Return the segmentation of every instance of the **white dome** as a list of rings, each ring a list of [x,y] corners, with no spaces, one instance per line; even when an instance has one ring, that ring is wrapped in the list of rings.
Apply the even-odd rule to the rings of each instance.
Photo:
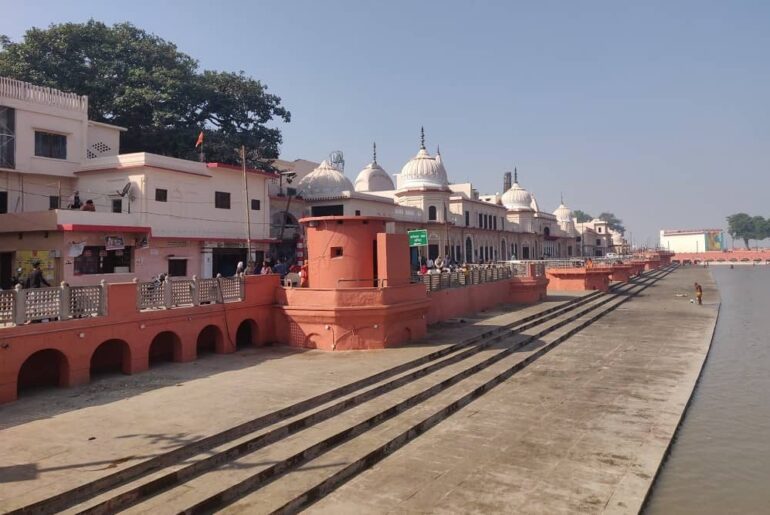
[[[553,213],[556,217],[558,222],[572,222],[572,211],[567,207],[562,202],[557,209]]]
[[[355,191],[363,192],[382,191],[387,191],[395,189],[392,179],[382,167],[375,162],[369,164],[360,172],[355,181]]]
[[[423,146],[419,151],[415,157],[405,164],[401,171],[399,178],[400,189],[404,190],[415,189],[439,189],[446,190],[448,186],[447,174],[440,156],[434,157],[429,154]]]
[[[519,185],[517,181],[511,186],[511,188],[502,195],[502,204],[509,210],[532,210],[531,206],[533,199],[532,195],[525,189]]]
[[[339,197],[345,191],[351,191],[355,188],[347,177],[324,160],[319,166],[301,180],[298,184],[298,194],[307,199],[318,199]]]

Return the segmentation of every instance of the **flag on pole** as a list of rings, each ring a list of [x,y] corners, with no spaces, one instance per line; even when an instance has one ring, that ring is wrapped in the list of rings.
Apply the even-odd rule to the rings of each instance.
[[[204,139],[204,134],[202,130],[201,130],[197,139],[195,146],[195,148],[199,148],[197,147],[202,146]]]

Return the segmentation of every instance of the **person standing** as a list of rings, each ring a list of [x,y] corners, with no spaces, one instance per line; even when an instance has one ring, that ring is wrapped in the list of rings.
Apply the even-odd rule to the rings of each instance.
[[[33,269],[30,278],[30,284],[29,282],[31,288],[41,288],[43,284],[49,287],[51,286],[45,278],[41,269],[39,261],[33,261]]]
[[[695,286],[695,293],[698,304],[698,305],[702,305],[702,301],[703,291],[702,286],[698,283],[696,282],[694,286]]]

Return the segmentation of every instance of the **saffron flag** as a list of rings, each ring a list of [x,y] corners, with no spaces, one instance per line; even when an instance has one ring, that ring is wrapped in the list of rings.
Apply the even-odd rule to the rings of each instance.
[[[202,130],[201,130],[197,139],[195,146],[195,148],[197,148],[203,144],[204,138],[204,134]]]

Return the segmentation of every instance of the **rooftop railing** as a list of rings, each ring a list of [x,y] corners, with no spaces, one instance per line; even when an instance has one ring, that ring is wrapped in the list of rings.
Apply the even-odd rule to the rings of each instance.
[[[8,78],[0,77],[0,97],[7,97],[19,100],[43,104],[65,109],[86,112],[88,108],[88,100],[87,96],[81,96],[74,93],[70,93],[61,91],[51,88],[34,85],[29,83]]]

